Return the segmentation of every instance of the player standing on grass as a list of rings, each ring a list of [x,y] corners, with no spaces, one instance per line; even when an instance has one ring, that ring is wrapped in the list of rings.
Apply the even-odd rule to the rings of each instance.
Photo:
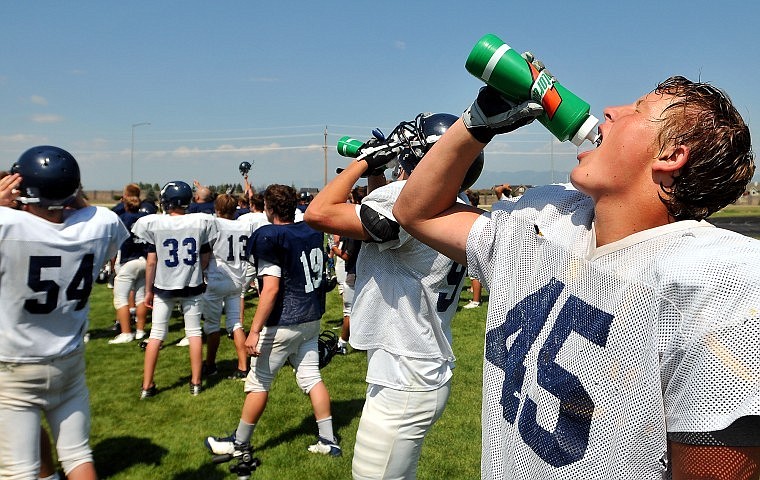
[[[489,88],[483,88],[474,103],[424,158],[400,195],[393,214],[410,233],[452,258],[467,263],[470,273],[484,282],[490,293],[485,344],[482,477],[486,479],[516,478],[695,479],[757,479],[760,474],[760,275],[760,242],[710,225],[702,219],[740,198],[755,171],[749,129],[726,95],[711,85],[672,76],[632,104],[606,108],[597,149],[581,153],[570,176],[572,184],[529,189],[522,197],[495,204],[492,213],[454,204],[457,189],[470,163],[495,134],[508,132],[529,122],[542,111],[538,103],[510,104]]]
[[[206,271],[207,285],[201,303],[204,321],[204,330],[206,334],[207,353],[204,368],[204,375],[217,375],[216,356],[221,338],[220,325],[222,310],[226,316],[226,329],[232,335],[237,355],[237,372],[247,372],[248,356],[245,347],[246,334],[244,329],[241,308],[241,296],[246,279],[245,275],[247,263],[245,256],[246,249],[254,227],[250,223],[233,219],[237,208],[237,200],[231,195],[223,194],[214,199],[215,209],[216,238],[212,240],[213,254]]]
[[[246,396],[237,430],[229,437],[207,437],[206,447],[216,455],[228,455],[241,461],[237,469],[251,469],[251,438],[267,403],[272,382],[280,369],[287,361],[293,367],[298,385],[310,398],[319,431],[317,442],[307,448],[311,452],[339,457],[342,452],[333,431],[330,397],[319,370],[318,337],[320,333],[320,321],[325,309],[325,293],[324,278],[325,256],[322,234],[303,222],[294,222],[297,198],[295,190],[288,186],[275,184],[268,187],[264,193],[265,211],[271,224],[262,226],[255,231],[249,243],[248,252],[255,265],[259,283],[259,303],[253,318],[250,332],[245,343],[248,354],[253,356],[244,389]]]
[[[452,347],[451,322],[456,311],[465,273],[465,268],[412,237],[398,226],[391,211],[404,184],[428,150],[457,118],[453,114],[419,114],[412,122],[402,122],[386,140],[389,151],[381,150],[349,165],[314,198],[306,212],[305,221],[323,231],[363,240],[356,268],[355,296],[351,316],[350,344],[355,348],[367,350],[368,360],[366,397],[356,438],[352,468],[354,479],[389,478],[415,478],[425,436],[443,413],[449,397],[455,359]],[[368,176],[369,194],[357,205],[346,203],[346,197],[361,176]],[[386,185],[385,172],[387,164],[398,160],[398,180]],[[476,180],[482,166],[482,155],[464,186],[463,191]],[[401,143],[396,150],[388,145]]]
[[[158,390],[153,379],[161,346],[167,335],[169,321],[174,306],[179,302],[183,312],[186,336],[189,340],[189,352],[191,369],[190,392],[195,397],[201,390],[202,350],[201,327],[201,296],[205,288],[203,273],[209,262],[211,251],[210,241],[217,236],[213,216],[204,213],[184,214],[192,199],[192,190],[187,183],[180,181],[168,182],[161,190],[160,201],[164,214],[155,214],[142,217],[132,226],[132,233],[148,245],[144,304],[153,309],[150,336],[145,353],[143,382],[140,399],[156,396]]]
[[[0,180],[0,206],[18,202],[20,209],[0,207],[0,350],[0,479],[37,478],[40,468],[40,425],[43,412],[51,430],[58,457],[68,478],[74,480],[93,479],[97,477],[89,444],[90,419],[89,395],[85,380],[84,334],[87,330],[90,294],[94,280],[105,261],[114,256],[129,233],[114,213],[105,208],[88,206],[77,194],[80,186],[80,172],[77,162],[69,152],[54,146],[39,146],[27,150],[12,167],[10,175]]]

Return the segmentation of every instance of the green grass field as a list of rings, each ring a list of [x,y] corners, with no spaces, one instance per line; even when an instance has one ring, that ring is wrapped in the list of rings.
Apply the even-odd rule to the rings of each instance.
[[[236,366],[233,342],[223,337],[217,363],[221,374],[204,380],[204,391],[195,398],[188,393],[189,361],[187,348],[174,345],[183,337],[182,320],[176,312],[171,322],[169,336],[160,354],[156,377],[159,396],[139,401],[144,353],[136,342],[120,345],[108,345],[114,320],[111,291],[104,285],[96,285],[91,296],[90,331],[91,339],[87,346],[87,373],[92,411],[91,445],[94,451],[96,467],[101,478],[126,479],[168,478],[179,479],[211,479],[236,478],[227,471],[228,464],[214,465],[203,444],[207,435],[227,435],[236,428],[244,396],[242,382],[225,378]],[[253,445],[262,464],[252,477],[262,479],[308,478],[313,479],[350,479],[354,441],[365,393],[366,354],[352,351],[349,355],[336,357],[321,373],[331,395],[334,424],[344,453],[339,459],[308,453],[306,447],[316,439],[316,427],[308,398],[296,386],[292,369],[283,368],[276,379],[267,408],[255,431]],[[448,407],[425,441],[418,473],[420,479],[460,479],[479,478],[481,382],[484,327],[486,304],[479,309],[459,310],[453,323],[454,345],[458,360]],[[337,289],[328,294],[328,307],[322,323],[325,329],[339,327],[341,317],[341,303]],[[254,296],[247,302],[246,317],[248,327],[258,300]],[[460,301],[460,307],[472,297],[465,290]]]

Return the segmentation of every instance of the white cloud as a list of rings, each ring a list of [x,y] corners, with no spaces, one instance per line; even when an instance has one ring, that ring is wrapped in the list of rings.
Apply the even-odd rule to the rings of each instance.
[[[46,141],[46,137],[44,137],[37,135],[17,133],[12,135],[0,136],[0,143],[15,143],[27,145],[44,143]]]
[[[56,114],[36,114],[31,117],[31,120],[36,123],[57,123],[62,121],[65,119],[61,116]]]
[[[30,101],[34,104],[39,105],[43,105],[43,106],[48,104],[47,100],[43,97],[39,95],[33,95],[30,97]]]
[[[397,49],[402,50],[406,49],[406,42],[400,40],[396,40],[394,43],[394,47]]]

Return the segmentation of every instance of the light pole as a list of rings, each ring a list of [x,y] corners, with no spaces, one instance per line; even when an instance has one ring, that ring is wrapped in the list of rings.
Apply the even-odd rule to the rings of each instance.
[[[130,167],[130,183],[134,183],[134,177],[133,173],[134,169],[134,136],[136,127],[150,125],[150,122],[140,122],[142,123],[131,124],[131,144]]]

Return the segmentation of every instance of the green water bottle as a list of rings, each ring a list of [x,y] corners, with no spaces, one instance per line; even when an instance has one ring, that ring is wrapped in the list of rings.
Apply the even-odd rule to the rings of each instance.
[[[466,61],[465,68],[472,74],[500,92],[507,99],[520,103],[532,99],[542,104],[545,112],[537,119],[560,141],[571,140],[576,146],[580,146],[584,140],[596,141],[598,134],[594,131],[599,122],[597,118],[589,114],[590,105],[565,88],[550,75],[544,71],[540,72],[517,52],[495,35],[487,34],[481,38],[473,48]]]
[[[360,150],[365,143],[349,136],[343,136],[338,140],[337,145],[337,150],[340,155],[346,157],[356,158],[360,154]]]

